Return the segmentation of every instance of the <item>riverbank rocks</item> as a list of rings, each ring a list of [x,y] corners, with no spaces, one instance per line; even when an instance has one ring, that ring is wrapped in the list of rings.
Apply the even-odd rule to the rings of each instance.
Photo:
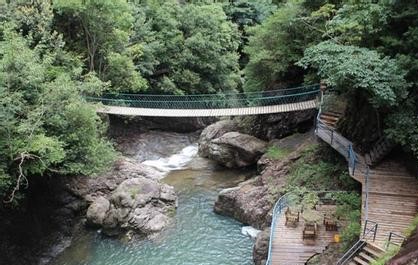
[[[143,177],[139,177],[125,180],[111,194],[109,200],[102,196],[96,198],[87,210],[87,220],[89,224],[103,228],[103,232],[109,235],[113,235],[125,230],[134,230],[142,234],[146,235],[160,231],[170,223],[170,216],[174,211],[177,204],[177,198],[172,187],[154,180]]]
[[[203,157],[211,159],[229,168],[237,168],[249,166],[255,164],[259,158],[263,155],[267,147],[267,143],[253,136],[230,130],[238,129],[234,121],[225,120],[216,123],[206,128],[201,134],[199,142],[199,154]]]
[[[265,265],[268,257],[268,252],[270,236],[270,229],[268,228],[257,234],[255,243],[253,247],[253,260],[255,265]]]
[[[279,146],[286,146],[289,153],[285,156],[279,159],[267,158],[263,159],[263,165],[259,167],[262,168],[260,175],[240,183],[237,187],[225,189],[220,192],[214,206],[214,211],[219,214],[229,216],[241,222],[252,226],[258,229],[264,229],[270,225],[271,215],[271,211],[275,202],[282,195],[282,191],[287,183],[287,177],[293,163],[301,157],[301,154],[305,147],[310,145],[314,139],[308,134],[290,137],[286,140],[282,140]],[[290,145],[291,141],[295,145]],[[289,143],[288,145],[284,145],[284,143]],[[300,141],[295,140],[300,138]]]

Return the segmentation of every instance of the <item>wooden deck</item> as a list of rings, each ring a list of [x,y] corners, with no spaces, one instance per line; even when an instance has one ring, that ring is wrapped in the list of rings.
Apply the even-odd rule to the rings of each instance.
[[[368,219],[378,223],[378,227],[375,244],[381,247],[384,247],[388,238],[390,231],[402,235],[417,214],[418,186],[418,182],[415,176],[411,175],[400,163],[390,160],[386,160],[370,170],[369,178],[368,211]],[[364,211],[366,201],[366,187],[364,178],[356,174],[358,178],[362,178],[362,201]],[[362,210],[362,228],[366,220],[365,212]]]
[[[304,110],[317,108],[318,104],[318,100],[311,100],[295,103],[267,106],[239,108],[211,109],[165,109],[143,108],[128,107],[108,106],[99,106],[96,111],[99,113],[103,113],[119,115],[134,116],[146,116],[169,117],[207,117],[230,116],[255,115],[287,112]]]
[[[334,236],[337,232],[329,232],[325,231],[325,228],[321,223],[318,227],[319,232],[318,237],[314,240],[303,240],[302,237],[304,225],[302,218],[297,227],[295,228],[285,226],[285,217],[283,213],[277,221],[272,250],[272,265],[303,265],[314,255],[318,253],[322,253],[325,249],[333,240]]]
[[[375,243],[381,247],[385,247],[390,231],[402,235],[413,219],[417,214],[418,186],[418,181],[416,176],[411,175],[401,163],[391,160],[384,160],[374,167],[369,169],[368,185],[366,185],[365,174],[367,168],[365,158],[358,155],[359,163],[357,163],[355,173],[350,175],[362,184],[362,212],[361,223],[363,229],[366,219],[378,223],[377,235]],[[341,154],[347,158],[346,152],[341,146],[347,147],[352,142],[335,132],[333,134],[334,140],[331,144],[331,136],[329,131],[320,128],[316,130],[317,136],[329,144]],[[368,207],[366,207],[366,191],[368,186]],[[336,140],[341,143],[336,144]],[[353,170],[349,168],[349,173]],[[366,213],[366,208],[368,209],[367,215]]]

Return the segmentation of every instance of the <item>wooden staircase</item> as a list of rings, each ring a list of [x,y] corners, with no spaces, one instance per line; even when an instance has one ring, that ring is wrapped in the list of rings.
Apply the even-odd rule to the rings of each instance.
[[[348,265],[366,265],[371,264],[375,261],[385,253],[385,250],[376,245],[372,244],[373,243],[364,242],[363,246],[355,256],[349,261]]]
[[[368,154],[365,155],[365,162],[370,166],[374,166],[378,164],[382,159],[390,153],[395,146],[395,144],[391,141],[384,137],[381,137],[375,144]]]
[[[326,112],[321,113],[320,118],[321,121],[328,126],[334,129],[336,128],[336,125],[342,115],[341,113],[330,111]]]

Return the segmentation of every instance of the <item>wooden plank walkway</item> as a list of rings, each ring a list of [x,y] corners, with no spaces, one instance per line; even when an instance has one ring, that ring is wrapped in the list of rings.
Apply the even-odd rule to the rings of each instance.
[[[302,218],[297,227],[295,228],[285,226],[285,217],[282,213],[276,224],[275,233],[272,250],[272,265],[303,265],[314,255],[318,253],[322,253],[325,249],[332,241],[336,232],[327,232],[322,224],[318,226],[319,232],[318,237],[314,240],[303,240],[302,237],[304,225],[304,222]]]
[[[297,111],[317,108],[318,104],[318,100],[311,100],[295,103],[255,107],[237,108],[211,109],[166,109],[144,108],[127,107],[109,106],[98,106],[96,111],[99,113],[103,113],[119,115],[134,116],[144,116],[167,117],[207,117],[230,116],[255,115],[262,114],[267,114],[287,112]]]
[[[365,173],[367,169],[364,157],[358,155],[359,163],[357,163],[355,173],[350,175],[362,184],[362,212],[361,223],[363,229],[366,219],[378,223],[377,234],[375,244],[384,248],[390,232],[392,232],[403,235],[405,230],[417,214],[418,186],[418,181],[416,176],[411,175],[401,163],[391,160],[384,160],[375,167],[369,169],[368,185],[366,186]],[[330,145],[345,157],[347,158],[347,153],[343,147],[347,147],[352,142],[335,132],[333,134],[334,140],[331,145],[331,136],[329,130],[322,128],[318,128],[316,132],[319,137]],[[366,207],[367,187],[368,186],[368,206]],[[368,210],[367,217],[365,211],[367,207]],[[353,170],[349,168],[349,173]]]
[[[417,178],[409,173],[401,163],[390,160],[386,160],[370,170],[369,178],[368,209],[368,219],[377,223],[378,225],[375,244],[381,247],[385,247],[390,231],[402,235],[417,214],[418,186],[418,182]],[[360,176],[359,174],[355,174],[357,179],[361,179],[362,187],[362,205],[364,210],[366,202],[366,188],[364,176]],[[364,211],[362,211],[362,227],[364,227],[366,217]]]

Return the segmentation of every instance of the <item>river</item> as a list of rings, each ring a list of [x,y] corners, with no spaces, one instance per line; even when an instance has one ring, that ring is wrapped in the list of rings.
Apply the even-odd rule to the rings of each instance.
[[[51,265],[214,265],[252,265],[252,249],[253,241],[241,232],[242,224],[230,218],[218,215],[213,212],[213,206],[220,189],[234,186],[245,179],[250,172],[230,170],[218,166],[208,160],[198,157],[197,152],[196,138],[186,134],[172,134],[155,132],[155,134],[143,135],[130,145],[140,147],[130,155],[143,163],[154,167],[166,174],[163,181],[173,186],[179,198],[179,204],[172,225],[159,234],[150,239],[125,242],[103,236],[99,231],[87,231],[73,240],[71,246],[64,251]]]

